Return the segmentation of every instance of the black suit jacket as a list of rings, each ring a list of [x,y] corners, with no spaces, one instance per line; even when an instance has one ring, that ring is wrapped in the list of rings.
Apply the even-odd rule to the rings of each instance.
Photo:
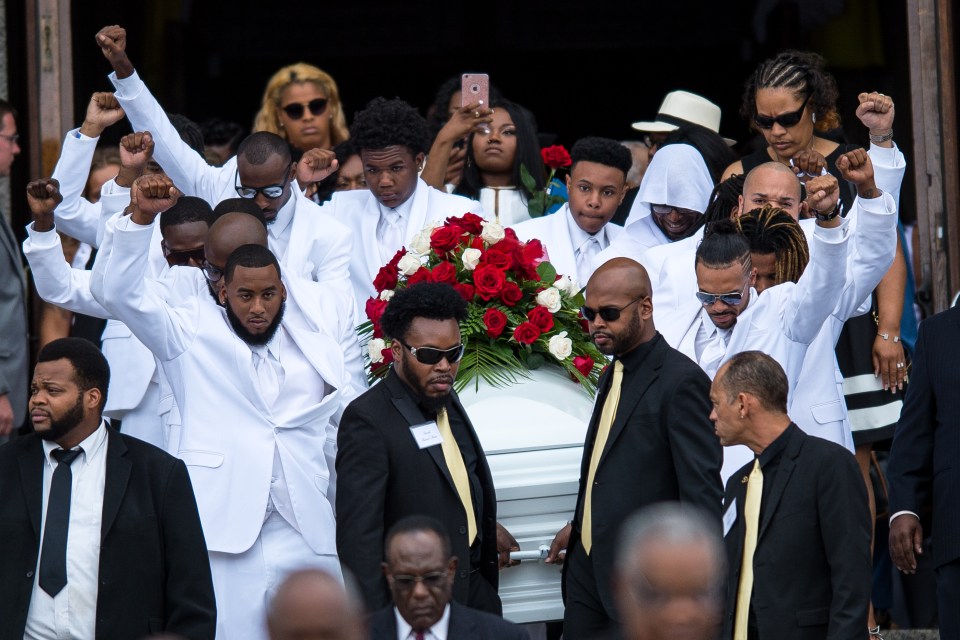
[[[625,519],[642,507],[662,501],[680,501],[695,504],[715,518],[719,529],[722,498],[722,450],[709,417],[711,410],[709,399],[710,380],[697,364],[670,346],[658,333],[650,342],[650,351],[635,373],[625,372],[618,408],[596,472],[592,496],[593,512],[591,560],[601,600],[609,616],[616,620],[611,582],[618,532]],[[607,368],[599,383],[602,393],[598,394],[585,442],[576,512],[568,553],[579,539],[586,480],[599,421],[613,368]],[[564,577],[571,569],[570,563],[564,563]]]
[[[454,554],[458,557],[458,569],[452,596],[456,602],[468,605],[470,560],[466,515],[439,445],[420,450],[408,427],[428,421],[402,383],[392,371],[385,379],[354,400],[343,413],[338,432],[336,516],[337,520],[337,546],[340,559],[359,582],[369,609],[376,610],[392,602],[381,568],[386,533],[398,520],[411,515],[428,515],[442,522],[450,535]],[[463,417],[478,457],[476,470],[484,494],[476,525],[482,534],[481,574],[496,590],[498,583],[496,536],[496,494],[483,450],[463,407],[455,394],[451,392],[452,406]]]
[[[192,488],[184,464],[156,447],[108,429],[95,637],[104,639],[137,638],[164,631],[196,640],[215,637],[216,608],[207,552]],[[43,488],[43,452],[40,439],[33,433],[0,447],[0,621],[0,640],[22,639],[38,561]]]
[[[754,556],[754,586],[751,601],[760,637],[790,640],[845,640],[864,637],[871,586],[870,519],[865,486],[854,456],[839,445],[804,433],[798,426],[791,424],[785,445],[772,480],[765,479],[757,546]],[[728,479],[724,504],[729,507],[735,499],[736,518],[725,537],[728,561],[727,608],[723,637],[729,640],[732,636],[744,541],[744,507],[747,485],[745,479],[754,467],[752,461]],[[772,482],[768,493],[765,485]]]
[[[497,616],[460,605],[454,602],[449,602],[451,607],[448,634],[449,640],[529,640],[529,635],[526,630]],[[397,640],[397,627],[393,604],[370,615],[369,619],[370,633],[370,640]]]
[[[933,503],[933,560],[936,567],[960,559],[960,395],[955,387],[960,375],[960,306],[932,316],[920,325],[909,383],[890,454],[887,470],[891,514],[906,510],[919,515],[925,504]]]

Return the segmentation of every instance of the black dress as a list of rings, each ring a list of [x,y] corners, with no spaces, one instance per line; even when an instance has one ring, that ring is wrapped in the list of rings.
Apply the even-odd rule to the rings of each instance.
[[[875,319],[876,303],[874,294],[871,312],[851,318],[846,321],[836,344],[835,351],[840,371],[844,378],[844,394],[855,445],[874,443],[891,438],[898,419],[903,398],[903,392],[883,391],[881,380],[873,375],[872,349],[877,333],[877,327]],[[860,146],[841,143],[826,159],[828,172],[838,179],[841,195],[842,215],[846,215],[856,196],[855,185],[843,179],[836,165],[837,159],[843,154]],[[760,164],[772,161],[765,148],[742,158],[744,175]]]

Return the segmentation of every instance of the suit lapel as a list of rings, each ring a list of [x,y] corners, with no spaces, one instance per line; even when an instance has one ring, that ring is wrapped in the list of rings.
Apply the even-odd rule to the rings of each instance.
[[[627,421],[651,384],[658,378],[662,360],[663,348],[666,344],[661,342],[655,345],[638,368],[629,385],[621,388],[621,393],[615,417],[603,451],[598,464],[598,468],[602,465],[606,456],[613,444],[623,431]],[[662,336],[654,339],[662,341]]]
[[[355,237],[355,242],[364,248],[369,278],[364,279],[372,283],[379,270],[386,262],[381,259],[379,242],[377,240],[377,228],[380,217],[379,203],[371,192],[367,198],[364,209],[360,213],[361,217],[360,224],[360,233]],[[354,211],[345,211],[344,215],[355,215]],[[397,251],[398,247],[391,251]]]
[[[476,630],[476,621],[471,617],[464,615],[463,608],[451,601],[450,604],[450,615],[448,631],[448,638],[452,639],[467,638],[475,638],[480,637]]]
[[[31,523],[39,540],[40,532],[43,491],[43,463],[44,465],[42,446],[38,437],[28,436],[31,441],[26,447],[25,454],[19,457],[21,484]]]
[[[790,477],[796,465],[796,458],[800,451],[805,436],[801,430],[791,425],[795,430],[786,446],[775,474],[772,486],[765,503],[762,508],[762,514],[760,526],[758,532],[758,541],[763,535],[770,523],[782,497]]]
[[[107,426],[107,455],[103,502],[103,511],[101,531],[101,544],[105,539],[115,520],[126,491],[132,467],[130,461],[125,458],[127,448],[121,437]]]

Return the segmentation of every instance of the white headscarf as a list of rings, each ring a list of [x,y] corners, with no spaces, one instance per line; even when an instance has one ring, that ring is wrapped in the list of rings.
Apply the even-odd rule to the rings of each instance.
[[[650,204],[664,204],[705,213],[714,184],[703,158],[697,149],[687,144],[670,144],[657,150],[643,177],[636,197],[624,226],[628,227],[633,223],[651,214]]]

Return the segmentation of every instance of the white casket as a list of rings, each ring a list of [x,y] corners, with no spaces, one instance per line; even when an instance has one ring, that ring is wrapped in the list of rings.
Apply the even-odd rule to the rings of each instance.
[[[498,520],[517,540],[521,549],[521,565],[500,571],[500,591],[504,617],[518,624],[563,619],[559,566],[544,564],[542,548],[549,546],[555,535],[573,516],[578,490],[582,454],[586,430],[592,413],[593,401],[579,384],[558,367],[545,367],[531,372],[529,380],[522,380],[507,388],[495,388],[481,381],[476,391],[473,380],[459,395],[478,434],[491,470],[498,500]]]

